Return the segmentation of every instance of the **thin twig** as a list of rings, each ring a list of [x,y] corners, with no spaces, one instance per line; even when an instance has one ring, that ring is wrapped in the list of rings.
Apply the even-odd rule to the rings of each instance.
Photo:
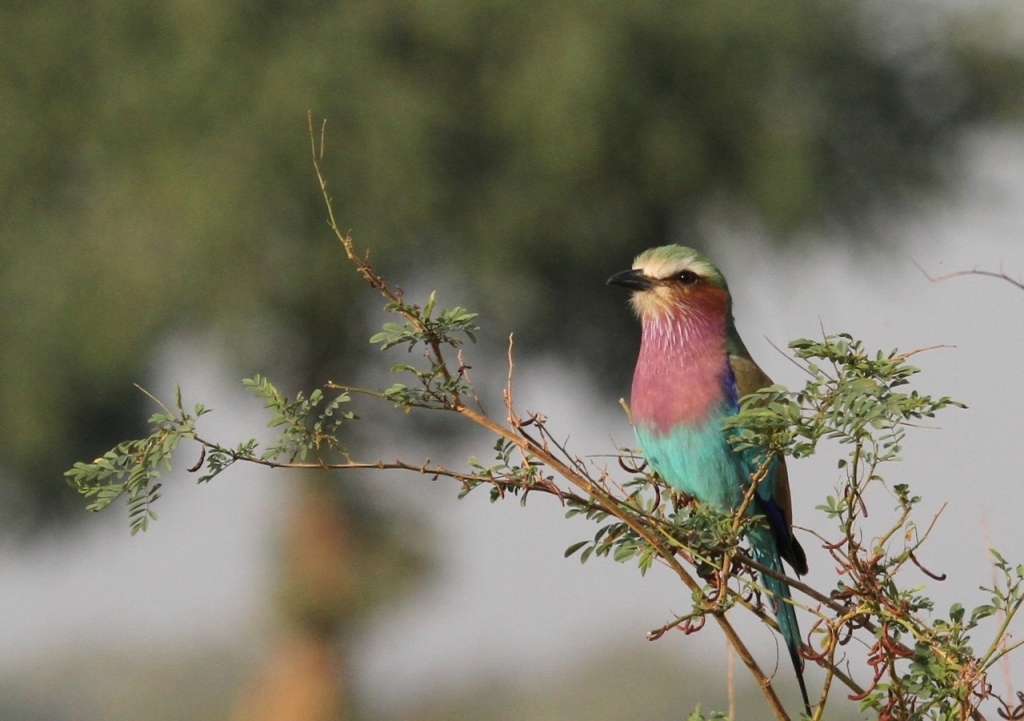
[[[1006,281],[1019,289],[1024,290],[1024,281],[1014,279],[1002,270],[998,272],[976,269],[956,271],[941,276],[933,277],[918,264],[916,260],[911,257],[910,260],[922,273],[930,282],[941,282],[952,278],[972,275],[990,277]]]

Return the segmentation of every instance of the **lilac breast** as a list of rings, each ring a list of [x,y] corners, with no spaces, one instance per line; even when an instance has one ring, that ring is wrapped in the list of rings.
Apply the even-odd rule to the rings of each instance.
[[[693,425],[705,422],[712,416],[721,413],[723,401],[731,400],[730,388],[734,384],[726,350],[724,323],[698,324],[678,318],[645,324],[640,352],[632,384],[631,407],[634,423],[656,433],[665,433],[680,424]]]

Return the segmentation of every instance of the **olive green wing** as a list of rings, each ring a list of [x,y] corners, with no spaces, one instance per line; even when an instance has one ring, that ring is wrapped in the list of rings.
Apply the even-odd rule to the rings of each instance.
[[[798,575],[805,575],[808,569],[804,551],[792,533],[792,502],[788,476],[788,470],[784,458],[779,458],[775,481],[774,499],[784,515],[788,538],[778,538],[780,555],[790,564]],[[773,381],[767,375],[749,356],[730,355],[729,359],[733,370],[739,398],[772,385]]]

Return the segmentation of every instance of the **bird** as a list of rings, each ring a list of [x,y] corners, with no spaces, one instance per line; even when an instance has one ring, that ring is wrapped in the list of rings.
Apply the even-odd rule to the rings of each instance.
[[[611,275],[607,283],[631,289],[630,303],[641,323],[641,344],[631,387],[630,410],[636,438],[646,462],[674,489],[711,506],[731,512],[738,511],[762,462],[754,450],[736,450],[729,442],[729,432],[722,429],[722,420],[739,412],[739,398],[774,384],[752,358],[736,329],[732,311],[732,299],[724,276],[708,258],[692,248],[674,244],[648,249],[636,257],[631,269]],[[750,530],[748,537],[755,561],[783,575],[783,558],[798,576],[808,573],[806,554],[792,532],[792,511],[788,474],[784,458],[778,457],[758,485],[748,512],[762,515],[767,522]],[[771,605],[794,667],[807,715],[811,715],[800,653],[801,637],[788,583],[762,574],[763,583],[771,595]]]

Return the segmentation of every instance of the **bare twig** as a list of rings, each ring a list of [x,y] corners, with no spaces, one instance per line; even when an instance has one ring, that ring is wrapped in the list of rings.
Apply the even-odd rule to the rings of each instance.
[[[919,269],[926,278],[932,282],[941,282],[952,278],[972,275],[990,277],[1002,280],[1007,282],[1021,290],[1024,290],[1024,281],[1015,279],[1001,269],[999,272],[989,271],[979,269],[963,270],[950,273],[935,277],[932,276],[926,271],[912,258],[910,258],[911,262]]]

